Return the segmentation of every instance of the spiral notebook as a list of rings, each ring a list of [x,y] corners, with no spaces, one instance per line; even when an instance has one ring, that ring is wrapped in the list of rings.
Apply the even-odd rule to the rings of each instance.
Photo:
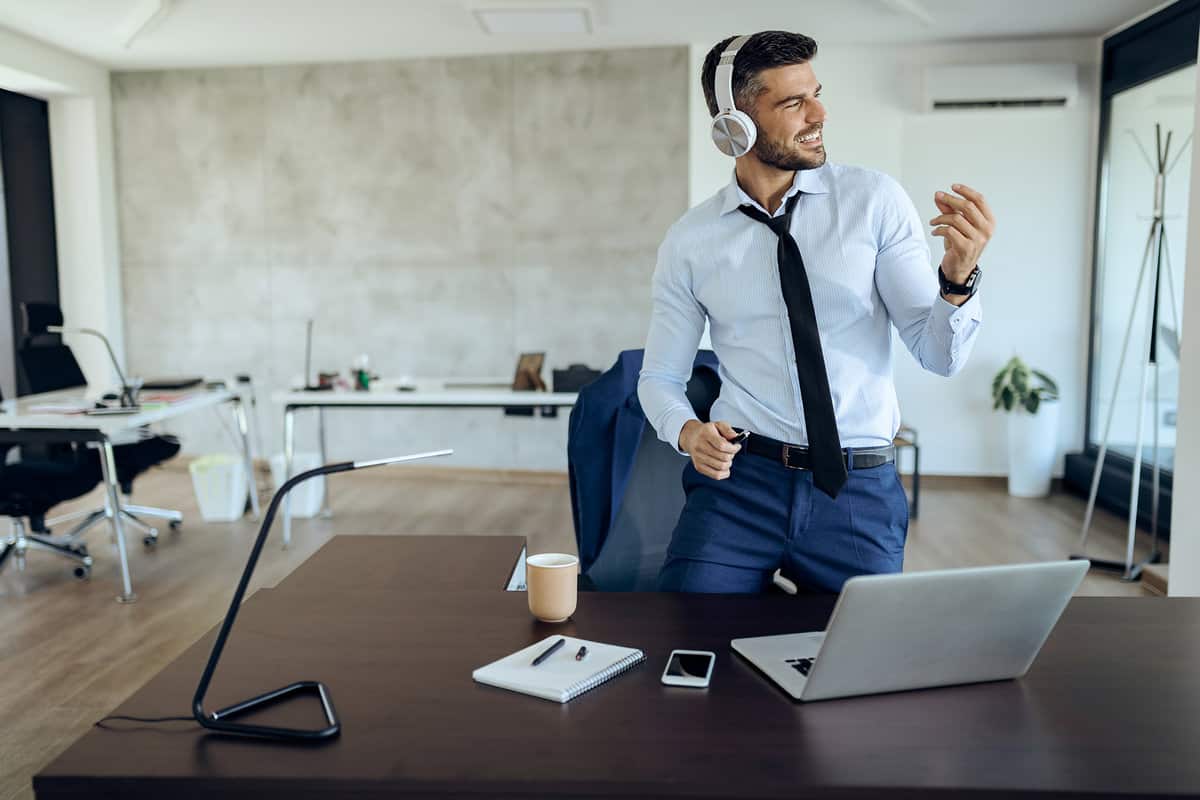
[[[554,635],[476,670],[471,674],[474,680],[481,683],[554,701],[564,703],[600,685],[645,660],[642,650]],[[535,668],[531,662],[560,638],[566,638],[566,644]],[[587,646],[588,654],[584,660],[577,661],[575,656],[581,646]]]

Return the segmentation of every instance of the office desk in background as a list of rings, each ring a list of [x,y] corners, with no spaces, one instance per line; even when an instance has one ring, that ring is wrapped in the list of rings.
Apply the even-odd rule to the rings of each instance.
[[[5,440],[16,442],[95,442],[101,451],[100,459],[106,490],[106,505],[111,509],[120,508],[121,502],[113,451],[114,440],[138,428],[223,404],[232,404],[241,438],[251,505],[257,519],[260,511],[252,464],[247,416],[240,393],[227,389],[212,390],[199,389],[174,392],[146,392],[151,396],[172,396],[172,402],[150,405],[137,413],[113,415],[93,415],[42,410],[41,408],[78,406],[94,395],[86,390],[71,390],[29,395],[0,402],[0,431]],[[109,522],[116,540],[123,592],[116,598],[122,602],[131,602],[136,599],[132,586],[123,527],[119,514],[109,513]]]
[[[210,694],[211,709],[301,678],[326,681],[343,723],[342,737],[323,746],[305,747],[214,737],[187,723],[90,730],[33,779],[38,800],[87,796],[223,798],[546,797],[864,798],[997,797],[1020,791],[1044,798],[1200,796],[1200,677],[1200,599],[1078,598],[1072,601],[1027,677],[1013,681],[804,704],[795,703],[728,648],[731,638],[823,629],[834,604],[834,597],[736,596],[584,592],[571,622],[553,627],[530,618],[524,593],[503,591],[522,543],[521,538],[431,536],[337,536],[275,588],[252,596],[243,607]],[[472,682],[476,667],[557,632],[643,648],[648,662],[563,706]],[[185,714],[215,634],[211,631],[113,713],[148,716]],[[719,655],[708,691],[664,686],[659,679],[671,648],[711,649]],[[320,722],[317,705],[301,702],[263,712],[260,721],[313,726]]]
[[[576,392],[564,393],[517,391],[510,389],[511,379],[494,378],[464,378],[460,379],[417,379],[413,391],[399,391],[396,380],[380,380],[375,382],[376,387],[368,391],[339,390],[319,391],[292,390],[273,393],[272,402],[283,406],[285,479],[292,476],[295,447],[295,413],[304,409],[315,409],[318,414],[318,444],[321,463],[328,463],[325,433],[325,410],[330,409],[476,409],[520,407],[531,408],[561,408],[574,406],[578,396]],[[282,546],[289,547],[291,540],[290,498],[285,498],[282,511]],[[327,504],[322,515],[330,516]]]

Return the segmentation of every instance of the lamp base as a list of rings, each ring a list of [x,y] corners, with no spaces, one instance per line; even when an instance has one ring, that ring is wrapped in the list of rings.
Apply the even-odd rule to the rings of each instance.
[[[206,729],[222,733],[283,740],[316,742],[332,739],[340,734],[340,722],[337,718],[328,688],[319,681],[299,681],[208,714],[196,713],[195,718],[200,725]],[[303,694],[315,694],[320,701],[326,723],[325,727],[318,729],[301,729],[240,723],[227,720],[281,702],[294,696]]]

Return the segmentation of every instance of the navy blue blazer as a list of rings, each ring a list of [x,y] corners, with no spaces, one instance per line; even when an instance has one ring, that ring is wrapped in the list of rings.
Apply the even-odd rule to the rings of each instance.
[[[581,389],[569,419],[568,448],[568,470],[574,525],[582,572],[586,573],[599,554],[618,510],[635,461],[645,420],[637,393],[637,385],[643,359],[643,349],[623,351],[613,366],[598,378]],[[717,370],[718,362],[714,353],[704,350],[697,353],[693,369]]]

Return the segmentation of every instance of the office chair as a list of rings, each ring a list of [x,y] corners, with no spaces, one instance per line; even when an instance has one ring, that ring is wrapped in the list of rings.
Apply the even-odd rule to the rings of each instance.
[[[681,473],[688,459],[660,440],[650,423],[644,423],[637,454],[624,496],[604,543],[595,560],[581,578],[580,588],[604,591],[656,591],[658,573],[665,561],[667,548],[685,500],[681,484]]]
[[[682,470],[690,460],[659,439],[649,422],[643,422],[639,446],[623,497],[601,549],[580,580],[580,589],[604,591],[656,591],[657,576],[665,560],[671,537],[686,499],[682,486]],[[720,393],[720,379],[712,369],[696,369],[686,387],[687,398],[701,421],[708,421],[710,408]],[[774,587],[790,594],[797,594],[796,584],[776,572]]]
[[[69,346],[62,342],[60,335],[46,329],[63,325],[62,311],[55,303],[21,303],[24,337],[18,352],[18,364],[30,391],[35,394],[84,387],[87,381]],[[137,432],[137,440],[126,443],[114,443],[114,457],[120,490],[126,499],[131,498],[135,477],[175,456],[180,451],[180,444],[174,436],[153,434],[145,429]],[[182,512],[124,502],[119,510],[123,518],[143,534],[143,541],[148,547],[158,540],[158,530],[142,520],[141,516],[166,519],[173,530],[182,524]],[[107,509],[101,508],[61,516],[49,521],[49,526],[83,518],[64,538],[68,542],[77,543],[86,531],[107,518]]]
[[[24,570],[27,549],[37,549],[51,552],[74,561],[73,574],[81,580],[89,577],[93,561],[84,544],[50,536],[46,526],[44,513],[59,503],[82,496],[101,482],[98,462],[90,458],[82,458],[77,456],[73,461],[22,460],[12,463],[0,463],[0,515],[10,517],[10,529],[7,537],[0,541],[0,571],[12,556],[20,570]],[[9,445],[0,445],[0,462],[9,449]],[[29,533],[24,523],[27,518],[29,522]]]

